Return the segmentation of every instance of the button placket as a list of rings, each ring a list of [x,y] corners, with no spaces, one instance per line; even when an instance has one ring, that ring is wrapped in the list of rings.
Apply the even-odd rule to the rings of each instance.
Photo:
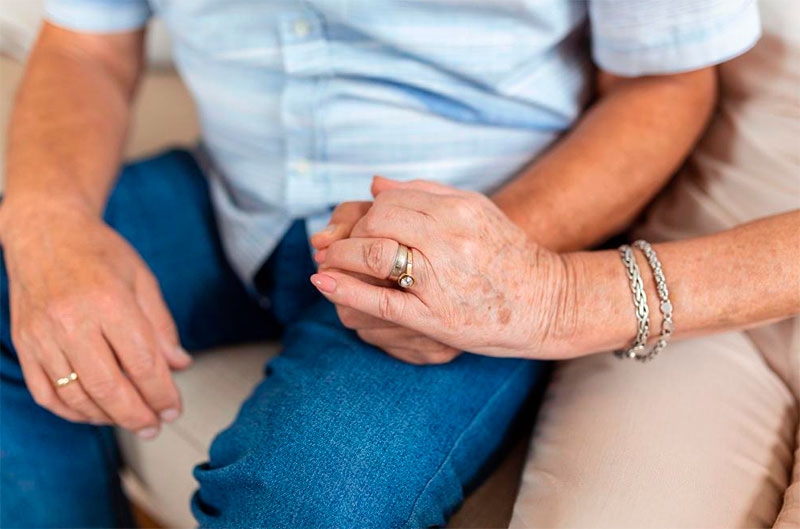
[[[287,210],[294,216],[304,216],[318,209],[328,203],[328,182],[318,176],[316,162],[319,158],[321,136],[315,114],[319,96],[320,75],[328,72],[327,47],[318,17],[310,13],[288,16],[281,21],[281,36],[285,78],[281,104],[282,119],[285,131],[285,182],[284,197]]]

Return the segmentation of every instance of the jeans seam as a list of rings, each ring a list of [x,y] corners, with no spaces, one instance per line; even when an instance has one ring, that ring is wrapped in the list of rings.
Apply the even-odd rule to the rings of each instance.
[[[481,417],[502,391],[507,388],[511,382],[523,368],[527,366],[527,360],[526,360],[515,369],[511,375],[507,377],[503,383],[499,385],[482,407],[476,412],[465,428],[461,432],[440,464],[428,480],[421,491],[415,499],[408,517],[402,527],[408,527],[415,514],[420,500],[433,482],[442,472],[446,465],[451,461],[453,453],[460,444],[465,435],[473,426],[479,417]]]

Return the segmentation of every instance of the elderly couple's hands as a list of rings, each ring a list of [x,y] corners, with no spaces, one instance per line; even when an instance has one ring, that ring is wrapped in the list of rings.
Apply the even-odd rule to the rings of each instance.
[[[344,324],[357,331],[361,338],[385,350],[391,355],[412,363],[440,363],[449,361],[463,350],[494,356],[548,356],[548,342],[564,303],[566,272],[563,260],[557,255],[535,245],[485,196],[429,182],[397,182],[376,177],[373,187],[374,202],[346,203],[337,208],[328,229],[312,237],[320,270],[311,280],[323,294],[334,303]],[[413,250],[415,284],[405,292],[386,280],[394,263],[399,242]]]
[[[154,277],[134,249],[119,235],[94,215],[72,208],[42,206],[29,211],[5,209],[0,224],[9,281],[12,337],[28,388],[38,404],[67,420],[97,424],[115,424],[133,431],[145,438],[156,436],[161,421],[175,420],[181,411],[181,398],[169,370],[187,367],[192,359],[179,347],[177,332]],[[61,388],[54,387],[54,380],[67,376],[72,371],[78,373],[79,379]],[[3,208],[12,208],[10,201]]]

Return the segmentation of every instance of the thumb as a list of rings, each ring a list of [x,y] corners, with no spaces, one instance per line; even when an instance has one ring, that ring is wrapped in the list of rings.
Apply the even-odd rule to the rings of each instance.
[[[174,370],[181,370],[187,368],[193,363],[193,359],[180,345],[177,329],[171,314],[164,301],[159,288],[154,279],[153,281],[138,287],[136,293],[138,302],[143,312],[155,330],[159,341],[162,354],[170,368]]]

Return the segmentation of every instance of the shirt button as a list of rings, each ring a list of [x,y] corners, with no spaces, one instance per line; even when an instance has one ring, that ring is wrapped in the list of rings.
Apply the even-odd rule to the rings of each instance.
[[[291,166],[294,171],[299,174],[304,175],[308,174],[311,170],[311,164],[308,160],[304,159],[297,159],[292,162]]]
[[[311,31],[311,27],[309,23],[305,20],[300,19],[294,22],[293,29],[295,36],[299,38],[303,38],[309,35]]]

